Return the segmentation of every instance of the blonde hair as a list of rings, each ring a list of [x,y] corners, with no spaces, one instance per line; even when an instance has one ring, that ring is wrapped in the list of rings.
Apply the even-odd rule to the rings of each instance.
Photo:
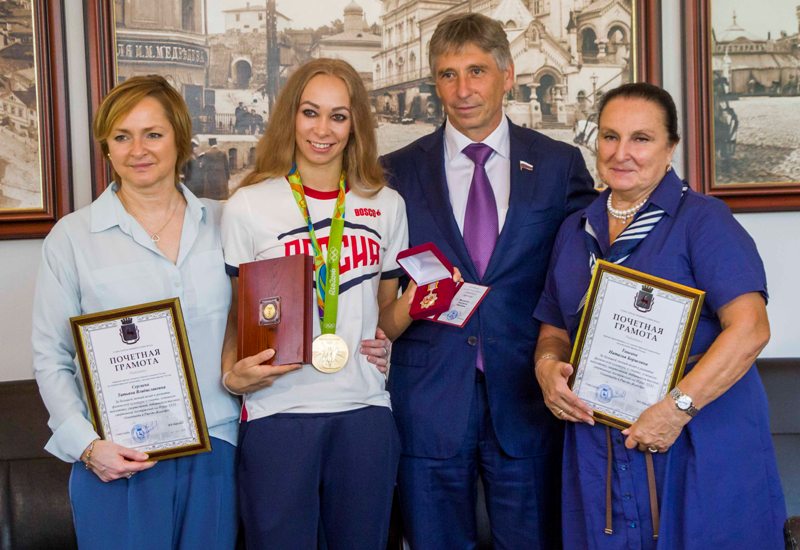
[[[319,75],[333,76],[342,80],[348,90],[352,123],[351,134],[344,151],[343,166],[350,188],[364,195],[372,195],[385,185],[384,173],[378,159],[373,117],[367,91],[360,77],[353,67],[345,61],[326,58],[321,58],[308,61],[302,65],[290,76],[275,102],[266,131],[257,145],[255,167],[244,179],[241,186],[251,185],[268,178],[283,177],[292,170],[296,145],[295,140],[295,122],[302,93],[312,78]]]
[[[152,97],[160,103],[174,132],[177,155],[175,170],[176,183],[183,166],[191,156],[191,140],[192,132],[191,117],[184,99],[163,77],[156,75],[132,77],[114,87],[103,100],[95,115],[93,122],[94,137],[98,141],[105,156],[109,153],[107,140],[113,128],[139,104],[145,97]],[[112,167],[112,178],[116,183],[121,183],[119,176]]]

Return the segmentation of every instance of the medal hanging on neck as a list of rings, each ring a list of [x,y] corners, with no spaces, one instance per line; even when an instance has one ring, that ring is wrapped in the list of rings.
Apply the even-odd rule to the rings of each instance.
[[[339,190],[332,218],[328,244],[327,261],[323,255],[321,245],[317,239],[311,218],[299,171],[294,166],[287,178],[295,200],[308,226],[308,230],[314,254],[315,280],[317,302],[321,323],[321,335],[314,339],[312,346],[312,365],[322,373],[333,373],[343,369],[349,356],[347,344],[340,336],[336,335],[336,323],[338,308],[339,286],[339,269],[342,240],[344,229],[345,201],[345,172],[341,174],[339,181]]]

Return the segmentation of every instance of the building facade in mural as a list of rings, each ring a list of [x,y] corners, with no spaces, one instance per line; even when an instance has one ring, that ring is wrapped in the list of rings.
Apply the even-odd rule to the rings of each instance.
[[[223,88],[266,90],[268,71],[268,34],[275,33],[275,46],[284,51],[281,65],[285,67],[293,56],[286,56],[286,52],[289,48],[286,32],[293,22],[274,7],[274,2],[271,8],[266,1],[252,3],[248,2],[245,7],[229,8],[223,11],[225,23],[224,32],[208,36],[210,51],[209,82],[211,86]],[[274,19],[274,29],[270,24]]]
[[[730,23],[724,27],[711,29],[712,70],[713,136],[715,148],[715,179],[717,183],[779,183],[800,181],[800,140],[795,129],[800,122],[800,5],[795,7],[796,21],[786,21],[774,16],[770,26],[775,29],[789,28],[759,36],[748,30],[746,21],[741,24],[736,14],[736,4],[719,2],[715,5]]]
[[[211,168],[211,157],[218,158],[221,151],[227,155],[231,191],[253,164],[256,143],[268,120],[270,104],[292,69],[311,57],[327,56],[345,59],[354,65],[368,83],[372,77],[372,58],[382,47],[378,28],[367,26],[362,8],[354,1],[345,7],[341,18],[319,29],[302,28],[302,22],[293,21],[280,12],[281,0],[255,0],[251,2],[229,2],[222,0],[115,0],[116,42],[118,81],[140,74],[161,74],[182,93],[189,107],[197,146],[192,177]],[[224,17],[224,31],[210,34],[208,16],[209,10]],[[213,156],[210,141],[217,143]],[[220,194],[205,192],[207,196]]]
[[[38,209],[43,207],[41,183],[39,149],[38,112],[31,2],[27,0],[0,0],[0,144],[0,209]]]
[[[508,34],[516,70],[516,85],[507,98],[506,111],[516,124],[544,129],[552,137],[583,145],[588,164],[593,165],[590,137],[595,100],[602,92],[630,79],[631,0],[380,0],[380,20],[368,22],[358,0],[350,1],[329,23],[313,29],[282,14],[281,7],[289,0],[255,0],[238,2],[218,0],[115,0],[117,31],[117,64],[120,80],[136,74],[162,74],[185,96],[191,112],[198,145],[196,158],[201,166],[209,138],[216,138],[219,148],[228,155],[232,189],[252,165],[256,142],[269,118],[270,104],[292,70],[310,57],[332,57],[347,60],[363,75],[379,120],[378,135],[380,152],[388,152],[425,134],[442,121],[442,108],[435,94],[427,57],[427,45],[439,20],[450,14],[476,11],[503,22]],[[224,20],[223,31],[209,34],[208,12]],[[314,0],[293,0],[314,7]]]
[[[797,95],[800,91],[797,86],[800,75],[800,4],[797,8],[798,32],[791,34],[785,31],[774,37],[770,34],[765,38],[754,35],[738,24],[735,10],[732,14],[730,26],[718,33],[714,30],[712,34],[712,59],[714,75],[725,80],[726,91],[731,94],[744,95]]]
[[[435,95],[428,60],[427,45],[436,26],[442,18],[453,13],[478,12],[502,22],[505,26],[515,64],[516,86],[509,95],[505,112],[518,124],[530,127],[570,127],[590,114],[597,98],[603,92],[631,79],[631,0],[383,0],[384,10],[382,18],[383,48],[373,59],[374,82],[373,91],[379,113],[402,120],[437,119],[441,117],[441,107]]]
[[[206,152],[213,153],[209,158],[225,154],[231,173],[242,172],[250,166],[257,140],[256,129],[263,128],[264,104],[252,101],[257,92],[252,81],[248,80],[242,89],[229,93],[236,83],[230,77],[230,71],[237,68],[228,55],[223,61],[226,65],[215,73],[212,52],[215,44],[207,32],[206,8],[208,0],[115,0],[117,76],[119,82],[136,75],[161,74],[183,95],[189,108],[197,147],[193,167],[194,177],[204,181],[213,164],[205,165]],[[264,48],[263,29],[258,39],[259,29],[246,30],[241,26],[230,30],[231,34],[247,37],[248,41],[242,41],[242,48],[251,47],[251,52],[260,39],[259,50]],[[247,127],[236,124],[236,104],[246,103]],[[213,78],[216,73],[224,74],[221,82],[215,82]],[[227,189],[223,192],[205,193],[206,196],[228,194]],[[213,151],[209,141],[218,142]],[[236,23],[235,14],[229,18]]]
[[[193,117],[199,117],[203,111],[204,103],[203,92],[206,86],[208,59],[203,7],[203,0],[182,0],[171,2],[160,0],[115,0],[116,44],[118,80],[122,81],[131,76],[157,73],[162,75],[178,90],[184,95]]]
[[[380,54],[382,43],[382,38],[380,34],[374,34],[366,21],[363,8],[354,1],[344,8],[343,31],[329,36],[322,37],[311,46],[311,57],[316,58],[326,57],[346,60],[358,71],[368,89],[372,88],[373,75],[372,66],[374,56]]]

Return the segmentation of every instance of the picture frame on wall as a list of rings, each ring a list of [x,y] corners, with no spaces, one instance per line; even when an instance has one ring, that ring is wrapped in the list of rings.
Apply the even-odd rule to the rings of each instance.
[[[408,9],[388,9],[382,0],[331,0],[323,4],[314,0],[99,0],[85,5],[91,113],[114,84],[136,74],[162,74],[184,95],[192,115],[196,159],[184,176],[184,183],[198,195],[224,200],[253,166],[256,144],[268,121],[271,106],[284,81],[298,65],[313,57],[336,57],[350,62],[362,76],[371,96],[380,154],[390,152],[432,131],[445,120],[427,61],[427,44],[438,22],[447,14],[477,10],[504,23],[514,57],[516,85],[506,98],[505,112],[514,123],[536,129],[552,137],[579,146],[591,171],[595,169],[596,103],[603,93],[624,82],[643,80],[661,84],[660,33],[660,0],[522,0],[515,2],[492,0],[478,7],[470,0],[442,0],[439,12],[431,13],[429,5],[410,2]],[[108,167],[96,143],[92,153],[95,197],[110,183]]]
[[[685,0],[682,4],[686,70],[686,118],[685,135],[688,179],[693,188],[724,200],[735,212],[800,210],[800,134],[797,130],[800,114],[800,12],[795,0],[770,0],[764,4],[740,0]]]
[[[0,142],[0,239],[40,238],[45,236],[56,221],[72,210],[72,197],[64,31],[64,6],[61,0],[0,0]]]

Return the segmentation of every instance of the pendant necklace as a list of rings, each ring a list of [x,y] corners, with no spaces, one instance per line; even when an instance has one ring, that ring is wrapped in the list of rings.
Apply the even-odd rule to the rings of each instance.
[[[180,200],[175,201],[172,209],[166,220],[161,226],[160,228],[152,232],[146,228],[142,220],[128,208],[126,203],[119,193],[117,195],[126,210],[136,220],[149,236],[154,243],[158,243],[161,239],[159,233],[163,231],[173,218],[178,208]]]

